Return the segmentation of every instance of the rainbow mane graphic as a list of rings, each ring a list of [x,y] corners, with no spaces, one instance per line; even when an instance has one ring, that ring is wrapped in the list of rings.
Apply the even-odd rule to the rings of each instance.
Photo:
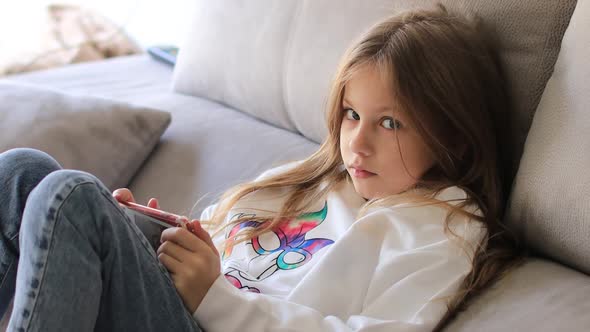
[[[278,245],[271,248],[265,248],[261,242],[259,236],[252,238],[250,244],[252,248],[259,256],[251,259],[249,264],[260,258],[267,264],[261,273],[257,272],[253,274],[249,267],[251,264],[247,266],[234,267],[232,271],[237,271],[242,278],[253,281],[259,281],[268,277],[278,270],[291,270],[299,267],[305,264],[312,259],[314,253],[327,246],[333,243],[334,241],[322,238],[306,239],[307,233],[321,224],[326,219],[328,208],[326,202],[321,210],[316,212],[306,213],[294,218],[284,220],[276,227],[272,231],[278,240]],[[222,256],[225,259],[232,255],[233,248],[232,241],[241,230],[248,227],[257,228],[265,225],[269,222],[244,221],[234,226],[228,234],[228,245]],[[243,288],[240,282],[228,272],[225,277],[237,287]],[[243,217],[245,214],[240,214],[233,217]],[[269,263],[269,256],[273,258]],[[259,270],[260,266],[255,269]]]

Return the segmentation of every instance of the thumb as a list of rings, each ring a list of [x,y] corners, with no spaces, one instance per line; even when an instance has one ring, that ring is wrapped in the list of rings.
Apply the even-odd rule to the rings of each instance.
[[[132,193],[129,189],[125,188],[120,188],[113,191],[112,195],[117,201],[124,202],[135,202],[135,200]]]

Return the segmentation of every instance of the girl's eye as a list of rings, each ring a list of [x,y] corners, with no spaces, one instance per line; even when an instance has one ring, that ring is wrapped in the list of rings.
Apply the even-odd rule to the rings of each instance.
[[[346,118],[350,120],[360,120],[360,117],[354,110],[350,109],[345,109]]]
[[[387,129],[399,129],[403,126],[402,125],[399,121],[392,118],[387,118],[382,121],[382,126]],[[360,120],[360,117],[357,112],[356,113],[353,109],[347,108],[349,109],[345,109],[345,115],[347,119],[352,120],[356,120],[356,121]]]
[[[388,119],[383,120],[382,125],[387,129],[399,129],[402,127],[401,123],[397,120],[390,118],[386,118]]]

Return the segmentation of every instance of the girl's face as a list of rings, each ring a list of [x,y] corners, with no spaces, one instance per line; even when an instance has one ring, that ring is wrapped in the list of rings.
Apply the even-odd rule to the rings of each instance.
[[[411,187],[434,163],[434,158],[414,129],[410,127],[407,119],[396,104],[390,83],[383,79],[374,66],[364,66],[355,73],[345,87],[342,108],[342,121],[340,133],[340,146],[341,154],[344,164],[352,179],[356,191],[366,199],[380,198],[385,196],[399,193]]]

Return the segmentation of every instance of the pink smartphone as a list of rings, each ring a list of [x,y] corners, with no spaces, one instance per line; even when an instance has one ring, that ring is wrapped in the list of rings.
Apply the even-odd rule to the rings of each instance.
[[[123,201],[117,200],[128,209],[127,213],[131,218],[133,213],[128,213],[132,211],[148,217],[140,220],[134,217],[133,218],[144,234],[150,233],[150,236],[155,238],[164,228],[177,227],[185,228],[194,234],[196,234],[194,223],[199,221],[190,221],[187,217],[178,215],[132,202]],[[144,225],[140,225],[146,220],[156,224],[157,228],[151,227],[147,227]],[[152,244],[157,246],[157,243]]]
[[[131,202],[118,201],[122,204],[129,208],[142,213],[146,215],[156,219],[161,222],[160,224],[165,227],[185,227],[186,223],[188,223],[188,217],[181,216],[168,212],[146,206]]]

